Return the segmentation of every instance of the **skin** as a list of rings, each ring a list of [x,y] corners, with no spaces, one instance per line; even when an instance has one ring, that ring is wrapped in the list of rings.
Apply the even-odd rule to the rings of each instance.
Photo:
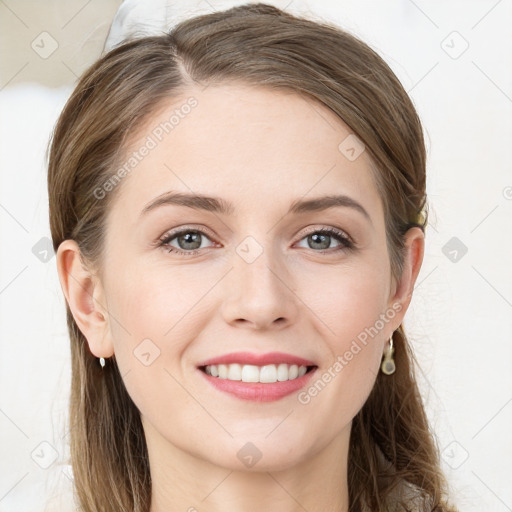
[[[423,258],[425,236],[417,227],[407,232],[404,270],[398,281],[393,279],[386,244],[383,206],[371,172],[367,151],[351,162],[337,148],[351,131],[329,108],[295,94],[233,84],[188,90],[183,96],[170,100],[131,138],[129,152],[140,147],[151,130],[193,95],[199,103],[123,181],[107,218],[106,255],[99,277],[80,264],[77,243],[68,239],[60,245],[57,256],[60,283],[77,323],[96,358],[115,356],[128,391],[140,411],[148,448],[152,478],[152,512],[175,511],[348,511],[347,464],[351,421],[367,399],[380,369],[381,358],[390,336],[403,320]],[[317,362],[317,376],[327,371],[365,328],[370,326],[395,303],[402,308],[307,405],[299,403],[296,392],[278,401],[262,403],[243,401],[223,393],[206,384],[195,366],[205,359],[240,350],[261,353],[283,351]],[[171,190],[212,195],[233,203],[234,214],[226,215],[169,204],[141,216],[144,206],[158,196]],[[328,195],[335,191],[352,197],[368,211],[371,222],[354,208],[342,207],[316,212],[286,214],[292,201]],[[154,243],[173,228],[190,227],[205,230],[199,254],[189,256],[165,251]],[[354,250],[345,249],[336,238],[327,239],[325,246],[314,245],[308,235],[331,226],[347,234],[357,244]],[[161,353],[148,367],[141,363],[132,351],[148,337]],[[250,264],[235,251],[247,236],[253,237],[263,252]],[[247,468],[236,454],[249,441],[261,452],[261,460]],[[174,237],[171,245],[186,251],[188,246]]]

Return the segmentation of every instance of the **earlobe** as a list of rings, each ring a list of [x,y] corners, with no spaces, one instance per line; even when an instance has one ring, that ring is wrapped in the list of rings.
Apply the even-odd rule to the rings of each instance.
[[[74,240],[65,240],[59,246],[57,253],[57,268],[61,287],[76,323],[88,342],[90,350],[96,357],[111,357],[114,353],[112,341],[108,325],[106,309],[101,284],[97,278],[83,266],[78,245]]]

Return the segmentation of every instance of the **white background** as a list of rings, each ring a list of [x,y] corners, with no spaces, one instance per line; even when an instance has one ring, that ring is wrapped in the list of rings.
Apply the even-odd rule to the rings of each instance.
[[[385,58],[411,95],[425,127],[428,149],[428,192],[431,207],[425,258],[405,324],[421,367],[420,382],[432,426],[438,437],[444,468],[452,488],[452,498],[462,512],[504,512],[512,510],[512,333],[512,42],[512,4],[509,0],[449,1],[394,0],[386,2],[354,1],[318,1],[308,3],[315,12],[358,34]],[[49,237],[48,214],[44,153],[50,132],[71,87],[49,89],[30,83],[6,87],[10,78],[3,69],[0,79],[0,238],[0,512],[40,511],[45,510],[73,510],[66,467],[66,418],[70,371],[69,352],[64,305],[53,257],[45,264],[31,250],[44,237]],[[467,247],[467,253],[453,262],[442,250],[454,236]],[[38,465],[51,462],[54,448],[57,459],[46,470]]]

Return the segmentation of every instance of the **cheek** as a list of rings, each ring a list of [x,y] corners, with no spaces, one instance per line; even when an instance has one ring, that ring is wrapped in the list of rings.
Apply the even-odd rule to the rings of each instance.
[[[395,315],[386,313],[387,294],[388,290],[384,270],[376,267],[368,268],[359,272],[348,272],[338,275],[332,274],[327,291],[322,294],[318,286],[315,293],[316,301],[312,308],[321,320],[322,329],[329,353],[324,366],[318,374],[312,388],[303,395],[301,403],[307,404],[309,400],[317,401],[317,407],[330,407],[333,414],[338,414],[340,423],[353,417],[365,402],[372,388],[379,370],[382,352],[384,330],[389,330],[389,323]]]
[[[345,268],[335,272],[331,271],[317,276],[307,284],[309,296],[312,304],[312,308],[330,329],[331,338],[337,340],[334,344],[336,349],[342,349],[367,328],[373,326],[385,310],[388,297],[388,283],[386,271],[377,265],[364,265],[357,268]],[[307,293],[305,288],[303,293]]]
[[[216,280],[208,278],[208,274],[201,270],[201,276],[199,280],[197,267],[178,266],[171,268],[161,265],[152,266],[142,264],[129,270],[127,265],[116,276],[111,286],[113,302],[112,307],[109,300],[109,309],[122,319],[128,331],[135,333],[139,336],[152,337],[158,340],[167,342],[167,338],[172,337],[176,338],[176,333],[181,328],[180,323],[190,323],[191,319],[195,321],[201,308],[201,303]]]
[[[195,337],[192,327],[199,313],[192,306],[197,301],[196,294],[191,289],[176,281],[168,282],[162,281],[163,274],[140,268],[137,274],[129,274],[118,276],[119,280],[114,285],[115,291],[109,301],[110,310],[115,318],[111,325],[111,330],[116,360],[127,391],[131,398],[143,415],[161,417],[163,404],[172,399],[184,404],[188,398],[172,376],[176,377],[178,382],[182,380],[181,376],[175,371],[189,340]],[[137,275],[138,279],[133,279],[130,275]]]
[[[172,268],[159,266],[139,265],[136,269],[124,263],[119,265],[118,269],[110,283],[108,306],[113,320],[110,326],[116,359],[122,375],[132,371],[130,378],[134,382],[136,373],[143,372],[141,376],[147,386],[150,373],[146,368],[151,367],[153,375],[166,369],[173,371],[179,364],[191,340],[196,339],[207,323],[211,313],[207,295],[213,284],[219,280],[215,275],[210,278],[202,271],[202,279],[197,278],[198,271],[186,266]]]

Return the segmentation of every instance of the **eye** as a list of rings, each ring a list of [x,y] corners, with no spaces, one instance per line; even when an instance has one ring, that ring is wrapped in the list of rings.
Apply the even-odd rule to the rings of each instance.
[[[200,250],[206,248],[203,243],[204,239],[212,241],[205,231],[198,229],[185,228],[180,230],[167,233],[159,240],[158,245],[165,248],[170,253],[174,253],[186,256],[191,256],[200,253]],[[335,228],[313,229],[304,237],[300,240],[307,240],[308,248],[313,249],[319,249],[314,252],[336,252],[342,250],[347,250],[354,249],[355,245],[345,233]],[[333,248],[330,243],[334,240],[338,242],[338,246]],[[328,251],[328,249],[333,249],[332,251]]]
[[[319,249],[321,250],[316,252],[322,252],[331,248],[330,246],[333,239],[339,242],[339,246],[328,252],[335,252],[341,250],[347,250],[355,248],[354,244],[348,236],[341,231],[334,228],[328,228],[324,229],[317,229],[309,232],[307,236],[301,240],[307,240],[308,248]]]
[[[159,245],[166,248],[169,253],[173,252],[179,254],[188,256],[198,254],[200,249],[205,248],[202,242],[202,238],[210,239],[203,230],[186,228],[182,230],[166,234],[162,239],[160,239]],[[178,247],[170,244],[175,240]]]

